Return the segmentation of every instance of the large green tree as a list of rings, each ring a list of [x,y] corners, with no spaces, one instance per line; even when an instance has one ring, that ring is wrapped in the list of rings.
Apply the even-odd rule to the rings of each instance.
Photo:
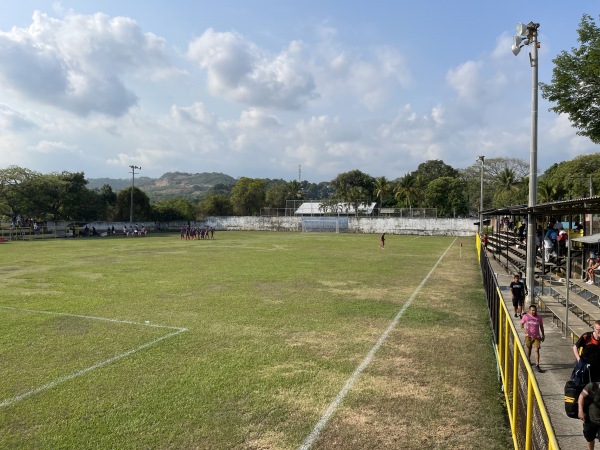
[[[133,187],[133,222],[151,219],[153,214],[149,199],[145,192],[144,192],[137,187]],[[116,220],[125,221],[129,221],[131,204],[131,194],[132,186],[127,189],[124,189],[117,194],[117,205]]]
[[[153,220],[160,222],[177,221],[183,220],[188,221],[195,220],[196,216],[194,205],[189,201],[183,198],[177,198],[173,199],[163,199],[158,201],[152,205]]]
[[[581,155],[569,161],[565,161],[554,164],[546,170],[540,178],[552,185],[557,187],[557,191],[558,195],[556,199],[579,198],[591,195],[598,195],[598,189],[600,189],[600,153],[596,153],[589,155]]]
[[[420,183],[422,188],[425,188],[429,183],[438,178],[443,177],[448,177],[457,178],[459,175],[459,171],[455,169],[441,160],[429,160],[420,164],[415,172],[412,174],[417,177],[418,182]]]
[[[448,217],[463,216],[467,214],[468,210],[464,182],[457,178],[451,177],[439,177],[429,183],[425,190],[424,201],[426,206],[432,208],[437,208],[438,216],[443,217]]]
[[[264,206],[265,198],[265,181],[260,179],[254,179],[245,177],[241,177],[236,183],[232,189],[231,201],[234,214],[242,216],[260,215],[260,209]]]
[[[209,194],[198,204],[198,211],[201,216],[229,216],[233,215],[233,208],[229,197],[224,194]]]
[[[357,191],[353,188],[360,188],[364,189],[363,193],[365,197],[361,201],[370,201],[372,197],[373,181],[375,180],[371,176],[356,169],[348,172],[341,173],[330,182],[335,190],[335,197],[344,202],[352,202],[354,199],[354,195]]]
[[[273,185],[267,190],[266,195],[265,206],[273,208],[283,208],[287,207],[287,200],[303,200],[303,194],[301,185],[297,180],[293,180],[289,182],[280,181],[278,184]]]
[[[579,130],[578,134],[589,137],[594,143],[600,143],[600,30],[590,15],[584,14],[578,30],[578,40],[581,45],[577,48],[572,48],[570,53],[564,50],[553,60],[554,64],[552,79],[550,84],[540,83],[542,96],[557,105],[549,109],[559,114],[567,114],[572,124]]]
[[[24,190],[28,182],[40,175],[36,172],[16,166],[11,166],[4,169],[0,169],[0,215],[10,218],[19,215],[27,215],[28,211],[25,210],[26,206],[23,201],[24,199]]]

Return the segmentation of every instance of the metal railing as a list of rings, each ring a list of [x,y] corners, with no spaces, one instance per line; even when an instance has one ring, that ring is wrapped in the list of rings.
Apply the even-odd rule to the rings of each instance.
[[[483,249],[480,237],[477,235],[476,242],[488,307],[494,338],[494,344],[502,387],[507,407],[507,412],[510,423],[514,448],[520,450],[541,449],[558,450],[559,448],[540,390],[520,339],[509,312],[502,298],[501,292],[495,275]]]

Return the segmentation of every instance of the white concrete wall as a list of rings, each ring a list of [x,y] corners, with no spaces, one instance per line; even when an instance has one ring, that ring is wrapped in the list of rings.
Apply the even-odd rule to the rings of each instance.
[[[420,235],[475,236],[478,227],[473,223],[478,219],[474,218],[467,219],[423,218],[361,218],[349,217],[349,233],[378,233]],[[202,221],[190,222],[191,226],[196,227],[212,226],[218,231],[231,231],[235,230],[254,231],[302,231],[302,217],[247,217],[228,216],[226,217],[208,217]],[[150,222],[143,222],[148,231],[153,232],[158,229],[165,230],[178,231],[187,222],[182,221],[165,224],[158,224]],[[104,232],[107,227],[114,226],[117,234],[122,233],[123,225],[129,225],[128,223],[118,222],[90,222],[88,227],[95,226],[98,232]]]
[[[424,218],[351,218],[349,224],[351,231],[359,233],[381,233],[385,232],[391,234],[438,235],[463,236],[473,236],[477,233],[478,227],[474,224],[475,218],[468,219]]]
[[[201,224],[212,226],[217,230],[236,230],[259,231],[301,231],[301,220],[297,217],[255,217],[245,216],[243,217],[229,216],[227,217],[207,217]]]
[[[477,226],[473,224],[476,219],[433,219],[397,218],[351,218],[349,220],[349,232],[358,233],[376,233],[430,235],[473,236],[477,233]],[[301,218],[297,217],[207,217],[203,223],[210,226],[214,226],[216,230],[243,230],[266,231],[302,231]]]

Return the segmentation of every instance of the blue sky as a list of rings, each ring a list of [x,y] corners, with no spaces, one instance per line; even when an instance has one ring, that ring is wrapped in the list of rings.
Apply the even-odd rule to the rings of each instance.
[[[168,171],[225,173],[233,176],[297,179],[300,165],[304,181],[329,181],[342,172],[358,169],[373,176],[401,177],[429,159],[440,159],[458,169],[474,165],[478,155],[520,158],[528,162],[531,130],[531,70],[526,50],[515,57],[510,50],[516,23],[540,22],[540,82],[550,82],[554,56],[577,45],[577,29],[584,12],[599,20],[600,8],[598,1],[547,0],[487,2],[471,0],[409,2],[405,1],[195,1],[161,2],[157,1],[47,2],[23,0],[5,3],[0,21],[0,167],[17,165],[41,172],[83,171],[87,178],[129,178],[129,165],[142,166],[139,176],[157,177]],[[548,111],[550,105],[539,96],[538,168],[542,171],[554,163],[597,151],[589,140],[576,135],[567,118]]]

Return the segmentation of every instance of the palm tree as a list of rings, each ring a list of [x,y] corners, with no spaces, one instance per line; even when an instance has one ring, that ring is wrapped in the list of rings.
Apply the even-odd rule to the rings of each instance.
[[[292,180],[288,183],[287,188],[288,192],[287,193],[287,197],[291,199],[302,199],[303,197],[301,184],[296,180]]]
[[[375,197],[379,197],[380,202],[379,203],[379,208],[383,207],[383,198],[390,190],[392,186],[391,181],[390,183],[384,175],[374,180],[374,193]]]
[[[420,191],[418,184],[418,177],[412,174],[407,173],[400,179],[397,185],[395,190],[394,197],[398,202],[405,200],[406,206],[411,207],[415,200],[417,200],[419,195]]]
[[[501,191],[507,191],[509,192],[515,189],[520,182],[516,179],[515,171],[507,167],[506,167],[496,176],[495,183]]]
[[[369,196],[370,196],[369,192],[364,188],[360,186],[352,186],[348,192],[348,203],[354,207],[355,211],[355,215],[358,216],[359,211],[359,207],[362,203],[366,203],[370,200]]]

